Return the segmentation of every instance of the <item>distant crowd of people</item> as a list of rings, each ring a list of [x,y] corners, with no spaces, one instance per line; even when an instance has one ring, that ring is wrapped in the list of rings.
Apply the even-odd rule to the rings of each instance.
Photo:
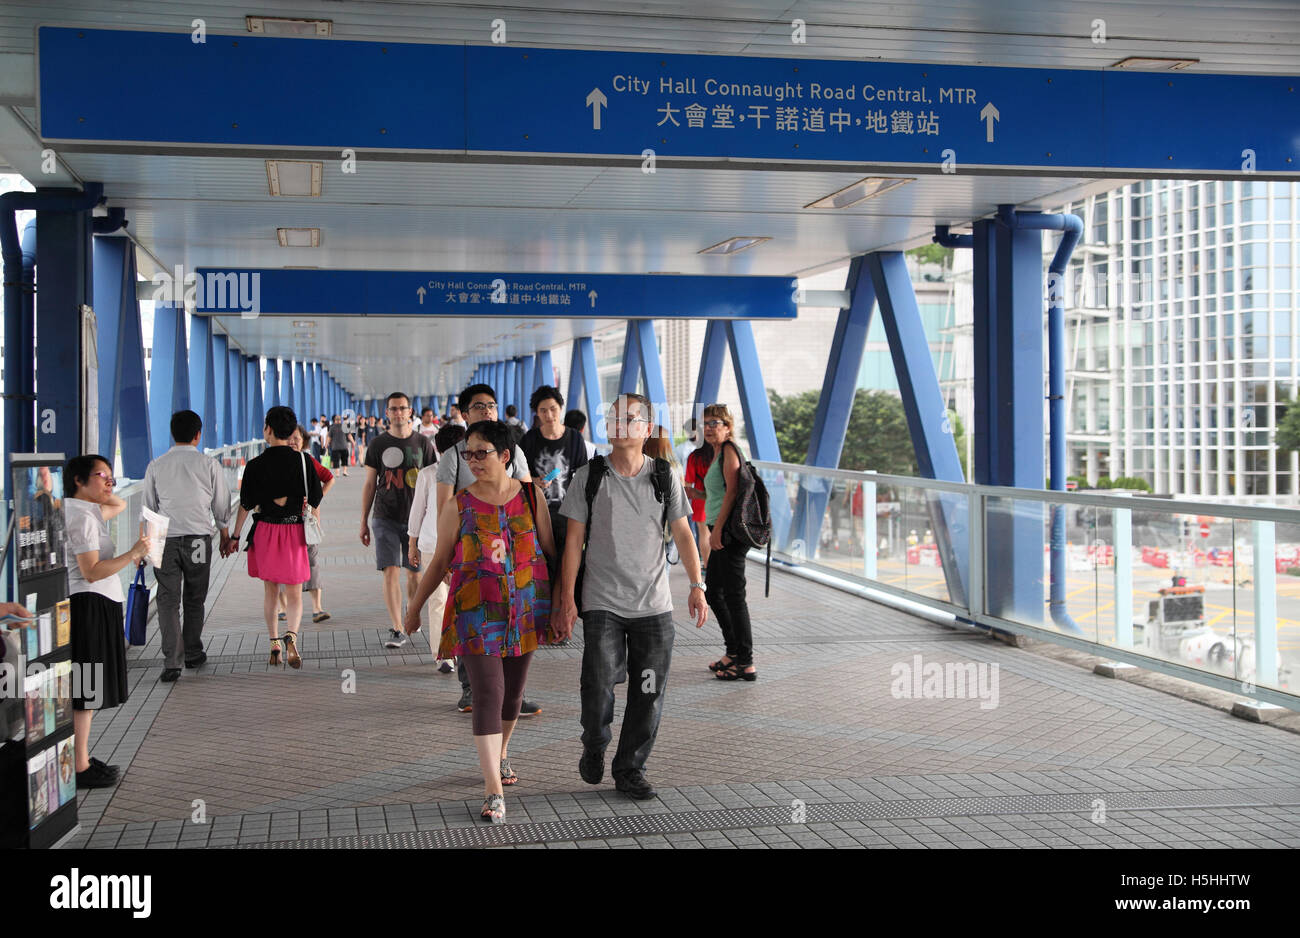
[[[165,683],[206,662],[202,632],[214,542],[221,557],[246,552],[248,574],[263,583],[263,616],[270,642],[269,665],[301,668],[304,592],[310,597],[312,623],[327,621],[318,559],[321,502],[350,464],[364,468],[358,538],[374,551],[388,627],[387,648],[400,648],[427,623],[437,671],[458,673],[462,690],[456,709],[470,714],[485,787],[482,818],[498,824],[505,816],[504,787],[518,783],[508,746],[518,718],[542,712],[524,693],[533,654],[540,646],[567,644],[580,617],[584,642],[580,684],[582,739],[579,775],[590,784],[602,782],[614,711],[614,686],[633,676],[611,773],[616,789],[638,800],[656,796],[644,770],[660,726],[674,637],[669,563],[680,562],[690,582],[686,608],[698,628],[711,608],[720,625],[725,652],[708,666],[721,681],[756,681],[745,572],[746,548],[721,535],[734,507],[742,455],[732,439],[734,420],[725,404],[709,405],[676,450],[645,396],[621,393],[604,415],[611,450],[602,456],[585,436],[586,414],[568,409],[558,387],[540,386],[528,401],[534,422],[526,427],[511,405],[500,420],[494,388],[477,383],[463,390],[443,421],[428,407],[416,419],[408,395],[396,391],[386,398],[384,417],[314,419],[303,427],[290,407],[270,407],[264,421],[265,450],[245,465],[235,510],[219,463],[201,451],[202,421],[192,410],[171,417],[172,447],[147,467],[143,504],[171,520],[155,581]],[[107,457],[89,453],[69,459],[64,474],[73,661],[104,665],[103,707],[117,706],[127,699],[121,570],[143,562],[152,547],[146,528],[128,551],[118,553],[106,523],[124,509]],[[83,789],[115,785],[118,770],[88,757],[92,708],[74,698],[77,782]]]

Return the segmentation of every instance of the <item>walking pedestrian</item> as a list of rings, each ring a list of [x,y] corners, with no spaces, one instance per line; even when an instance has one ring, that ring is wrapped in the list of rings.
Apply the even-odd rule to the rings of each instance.
[[[72,682],[76,784],[79,789],[110,787],[117,783],[119,768],[89,757],[89,733],[95,710],[120,706],[128,697],[124,628],[124,592],[118,571],[142,563],[152,545],[142,523],[139,540],[127,551],[115,556],[115,547],[106,523],[127,508],[126,501],[114,494],[115,480],[107,458],[89,453],[69,459],[64,468],[65,555],[70,603],[70,650],[72,665],[83,679]]]
[[[300,589],[311,597],[312,605],[312,623],[318,623],[332,618],[323,608],[323,587],[321,581],[319,566],[319,544],[307,544],[309,571],[309,579]],[[314,471],[322,486],[322,502],[335,482],[335,475],[315,459],[310,459],[310,467]],[[308,431],[300,424],[290,438],[290,445],[296,452],[305,453]],[[286,587],[280,586],[277,604],[277,617],[279,621],[286,621],[287,615]],[[321,518],[319,506],[312,509],[318,524]]]
[[[560,509],[576,470],[588,462],[588,456],[581,433],[563,425],[564,397],[556,386],[541,386],[530,397],[530,409],[538,416],[538,427],[526,431],[520,443],[530,476],[543,487],[556,538],[557,556],[562,556],[565,542],[561,526]]]
[[[583,435],[588,421],[584,412],[577,409],[571,409],[566,412],[564,419],[565,426],[574,429],[579,435]],[[597,450],[595,444],[583,437],[589,460],[597,454]]]
[[[348,473],[348,451],[351,438],[347,432],[340,415],[334,414],[327,432],[327,437],[331,461],[333,468],[340,469],[342,476],[346,477]]]
[[[704,480],[713,458],[713,448],[703,440],[696,445],[698,434],[696,421],[693,419],[688,423],[689,441],[695,448],[690,451],[684,463],[684,486],[691,505],[691,527],[697,543],[702,564],[707,565],[710,553],[709,534],[705,518],[705,503]]]
[[[422,468],[418,474],[408,522],[408,555],[417,566],[427,557],[432,558],[437,542],[436,474],[437,464]],[[444,659],[438,656],[438,644],[443,612],[447,596],[447,583],[440,582],[432,595],[429,617],[431,629],[428,633],[437,671],[441,673],[450,673],[456,669],[456,658]],[[439,457],[465,437],[465,429],[455,424],[448,424],[433,437]]]
[[[709,666],[720,680],[756,681],[757,674],[753,664],[752,627],[746,597],[746,560],[748,551],[745,545],[735,542],[724,544],[722,532],[734,504],[741,457],[732,437],[734,421],[727,405],[718,403],[707,406],[703,413],[706,442],[713,448],[713,458],[705,478],[706,514],[711,551],[706,572],[708,603],[719,622],[726,647],[724,656]]]
[[[473,710],[473,733],[485,786],[482,819],[500,824],[505,818],[503,787],[519,782],[509,760],[508,745],[521,709],[525,680],[534,649],[550,640],[551,584],[547,567],[554,550],[549,512],[544,509],[544,494],[537,485],[511,477],[510,464],[513,459],[509,428],[499,421],[487,420],[471,424],[463,456],[476,480],[440,509],[436,549],[404,620],[407,634],[420,629],[420,610],[450,569],[452,573],[438,656],[457,657],[468,668],[479,704]]]
[[[442,510],[455,494],[467,488],[478,479],[465,455],[468,437],[448,450],[438,466],[436,496],[438,517],[441,518]],[[459,396],[459,410],[470,417],[471,424],[482,421],[497,422],[497,404],[495,390],[488,384],[474,384],[464,389]],[[470,672],[462,659],[458,666],[458,677],[463,691],[456,707],[462,713],[473,712],[473,696]],[[519,446],[512,446],[508,473],[521,482],[531,482],[526,458]],[[521,705],[520,715],[531,716],[541,712],[541,707],[525,699]]]
[[[180,678],[182,666],[198,669],[207,659],[202,637],[211,566],[212,537],[219,532],[218,550],[224,558],[230,551],[229,527],[232,503],[222,468],[216,459],[203,454],[200,448],[202,421],[198,414],[188,409],[174,413],[169,424],[174,445],[147,466],[143,483],[143,503],[147,508],[170,518],[161,564],[155,571],[157,613],[164,664],[160,681],[173,682]]]
[[[298,422],[292,409],[278,405],[267,410],[264,426],[265,451],[247,463],[240,489],[240,505],[234,529],[237,539],[247,514],[256,509],[248,539],[248,574],[264,582],[263,613],[270,640],[270,666],[281,665],[283,655],[291,668],[301,668],[299,645],[302,609],[302,590],[286,589],[286,631],[282,650],[276,610],[280,585],[296,588],[310,579],[310,568],[303,528],[305,511],[320,504],[323,489],[316,473],[309,468],[306,454],[296,452],[289,444]]]
[[[416,480],[421,469],[438,462],[434,441],[414,431],[410,398],[402,392],[392,392],[385,401],[391,429],[375,437],[368,447],[365,459],[366,477],[363,490],[360,538],[363,545],[370,546],[373,535],[377,568],[383,574],[383,594],[389,621],[389,634],[384,647],[397,649],[408,642],[402,627],[403,620],[400,569],[406,569],[406,594],[409,603],[418,585],[419,565],[409,557],[407,529]]]
[[[688,607],[698,629],[706,618],[705,590],[698,557],[686,522],[687,506],[681,483],[667,462],[646,457],[643,449],[652,407],[648,399],[638,394],[620,394],[607,416],[612,450],[608,457],[599,456],[576,472],[561,510],[569,528],[555,615],[557,637],[570,635],[580,607],[584,626],[584,648],[581,677],[581,713],[583,753],[579,763],[580,776],[593,785],[603,780],[605,751],[611,739],[615,684],[628,680],[627,703],[612,771],[617,790],[639,801],[656,796],[644,772],[661,720],[673,644],[672,600],[664,554],[664,528],[667,523],[690,580]],[[578,568],[585,563],[582,596],[574,595]]]

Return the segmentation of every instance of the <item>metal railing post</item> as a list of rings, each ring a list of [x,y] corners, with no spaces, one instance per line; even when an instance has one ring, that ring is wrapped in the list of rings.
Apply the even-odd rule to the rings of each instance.
[[[1276,685],[1278,678],[1278,654],[1275,553],[1275,522],[1258,520],[1253,522],[1254,586],[1253,606],[1254,610],[1255,670],[1253,680],[1238,672],[1238,677],[1253,684]]]

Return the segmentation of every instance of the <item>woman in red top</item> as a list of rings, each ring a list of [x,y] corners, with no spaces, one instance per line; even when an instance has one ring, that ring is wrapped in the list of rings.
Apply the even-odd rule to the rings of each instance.
[[[711,551],[708,528],[706,524],[705,507],[704,479],[711,465],[714,454],[713,447],[703,442],[700,447],[690,453],[687,459],[684,474],[684,489],[690,500],[692,512],[690,516],[696,530],[702,566],[707,568],[708,558]]]

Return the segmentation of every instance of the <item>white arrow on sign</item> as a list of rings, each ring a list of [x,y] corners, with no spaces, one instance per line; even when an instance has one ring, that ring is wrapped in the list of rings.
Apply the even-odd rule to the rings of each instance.
[[[593,108],[593,130],[601,130],[601,108],[607,106],[608,100],[597,86],[590,92],[586,98],[586,105]]]
[[[997,108],[990,102],[984,106],[979,115],[980,119],[986,121],[986,142],[994,142],[994,122],[1000,120],[1000,114]]]
[[[588,294],[590,302],[592,309],[596,305],[596,301],[598,294],[593,288]]]
[[[421,306],[423,303],[424,297],[426,293],[426,289],[422,286],[417,288],[418,301]]]

